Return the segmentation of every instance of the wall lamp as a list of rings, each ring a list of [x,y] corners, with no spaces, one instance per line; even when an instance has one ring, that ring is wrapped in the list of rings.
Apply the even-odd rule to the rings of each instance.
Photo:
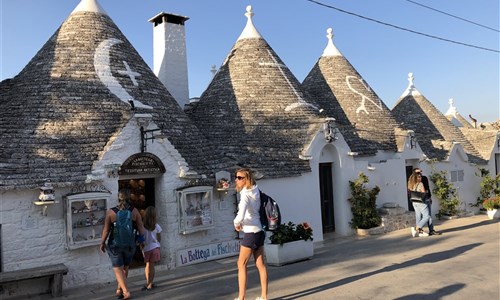
[[[329,118],[325,118],[325,121],[323,125],[324,136],[327,143],[330,143],[337,140],[339,132],[338,128],[334,127],[336,119],[335,118],[327,117]]]
[[[154,133],[163,129],[159,128],[147,130],[145,130],[143,126],[140,127],[141,139],[141,153],[143,153],[146,151],[147,147],[146,147],[148,139],[149,140],[162,139],[166,138],[166,135],[159,133],[161,134],[155,135]]]
[[[47,215],[47,209],[49,204],[59,203],[55,199],[55,195],[54,188],[51,183],[49,179],[46,179],[46,181],[43,185],[39,187],[40,192],[38,197],[38,201],[34,201],[34,204],[38,206],[43,206],[41,214],[45,216]]]

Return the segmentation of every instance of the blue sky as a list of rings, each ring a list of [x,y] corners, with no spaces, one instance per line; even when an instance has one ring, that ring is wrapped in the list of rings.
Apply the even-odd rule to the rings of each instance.
[[[481,122],[492,122],[500,118],[500,92],[499,31],[500,9],[498,0],[465,1],[449,0],[417,0],[413,1],[494,29],[479,26],[430,10],[406,0],[317,0],[322,3],[366,17],[415,31],[463,43],[496,50],[487,51],[434,39],[400,30],[318,5],[306,0],[177,0],[173,1],[143,0],[97,0],[148,64],[152,68],[152,25],[146,21],[161,11],[187,16],[191,19],[186,22],[187,49],[190,97],[200,96],[211,78],[210,65],[220,66],[246,24],[245,7],[252,4],[254,13],[253,21],[257,29],[298,79],[302,81],[316,62],[326,45],[326,28],[332,27],[336,46],[390,109],[408,85],[408,72],[414,72],[414,86],[443,113],[448,110],[448,98],[453,98],[459,112],[466,118],[470,114]],[[1,24],[1,53],[0,70],[1,80],[15,77],[64,21],[80,1],[74,0],[0,0]]]

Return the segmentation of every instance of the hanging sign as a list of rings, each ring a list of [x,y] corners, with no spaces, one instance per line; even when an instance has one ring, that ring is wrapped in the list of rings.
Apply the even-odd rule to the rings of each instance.
[[[131,156],[123,163],[118,173],[120,175],[131,175],[154,174],[161,174],[165,173],[165,168],[161,160],[155,155],[151,153],[146,152],[142,153],[138,153]]]

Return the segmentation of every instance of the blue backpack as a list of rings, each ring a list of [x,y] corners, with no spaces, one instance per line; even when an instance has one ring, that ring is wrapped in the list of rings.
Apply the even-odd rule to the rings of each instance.
[[[124,248],[129,247],[135,244],[135,234],[133,226],[132,213],[133,207],[130,205],[128,209],[120,210],[114,206],[113,210],[116,215],[116,220],[113,224],[113,245],[120,248]]]
[[[281,215],[279,207],[276,201],[260,190],[260,199],[261,203],[259,213],[260,213],[260,217],[262,228],[266,231],[274,231],[278,229],[281,224]]]

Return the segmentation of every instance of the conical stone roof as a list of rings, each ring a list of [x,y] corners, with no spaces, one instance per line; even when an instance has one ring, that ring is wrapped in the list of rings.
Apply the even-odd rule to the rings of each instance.
[[[297,176],[305,172],[310,172],[309,162],[300,159],[299,155],[319,127],[318,108],[307,99],[302,90],[298,81],[279,57],[253,26],[251,8],[247,8],[247,25],[207,89],[190,111],[190,116],[209,139],[217,142],[219,152],[236,160],[239,165],[252,167],[268,178]]]
[[[105,147],[135,113],[149,113],[173,145],[187,162],[190,169],[204,174],[212,172],[214,168],[227,166],[226,159],[216,154],[210,143],[205,139],[110,18],[94,0],[83,0],[80,4],[19,74],[11,80],[1,82],[0,94],[0,189],[35,187],[46,179],[50,179],[54,185],[69,185],[82,183],[91,172],[92,165],[102,153]],[[134,100],[137,111],[131,111],[130,99]],[[128,145],[136,148],[140,152],[140,145]]]
[[[446,160],[454,142],[459,142],[462,146],[467,154],[470,162],[478,164],[485,164],[486,162],[479,153],[459,129],[452,123],[424,96],[416,89],[413,83],[413,74],[409,73],[409,86],[398,100],[392,110],[393,115],[403,128],[414,131],[416,137],[419,145],[429,159]]]
[[[336,123],[345,140],[353,152],[357,152],[360,155],[374,155],[380,150],[397,152],[395,133],[396,123],[388,108],[350,63],[332,43],[332,29],[327,29],[328,44],[323,53],[304,80],[302,84],[305,91],[311,94],[323,110],[326,116],[336,118]]]

